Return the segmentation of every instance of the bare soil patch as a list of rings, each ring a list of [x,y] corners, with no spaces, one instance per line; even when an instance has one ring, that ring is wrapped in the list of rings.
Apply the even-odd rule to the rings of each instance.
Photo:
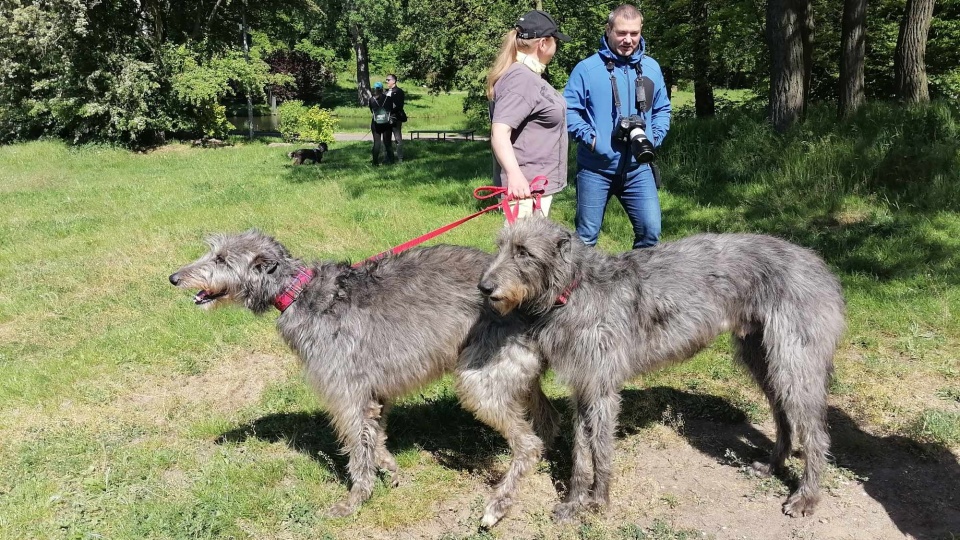
[[[549,519],[551,509],[560,499],[569,471],[569,443],[560,440],[536,473],[527,478],[516,508],[491,532],[498,538],[579,538],[584,524],[596,533],[596,538],[623,538],[626,526],[645,531],[658,523],[708,539],[949,539],[960,535],[960,468],[956,452],[938,445],[924,445],[900,436],[876,436],[861,428],[844,411],[832,406],[830,418],[834,462],[824,480],[823,500],[814,516],[794,519],[783,515],[780,507],[795,484],[801,465],[799,459],[791,459],[791,472],[781,479],[760,479],[745,472],[744,464],[764,459],[773,446],[774,424],[701,420],[623,427],[617,444],[616,477],[611,507],[603,515],[587,515],[582,523],[558,526]],[[433,507],[434,518],[412,526],[394,529],[362,528],[356,532],[365,538],[461,538],[476,535],[483,500],[491,491],[490,481],[499,471],[472,471],[467,490],[459,490]]]

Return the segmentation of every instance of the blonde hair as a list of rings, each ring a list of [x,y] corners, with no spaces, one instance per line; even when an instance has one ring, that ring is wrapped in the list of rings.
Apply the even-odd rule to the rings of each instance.
[[[510,66],[516,61],[517,51],[529,51],[535,47],[540,38],[522,39],[517,37],[517,30],[514,28],[504,34],[499,51],[487,75],[487,96],[489,100],[494,100],[494,86],[499,79]]]

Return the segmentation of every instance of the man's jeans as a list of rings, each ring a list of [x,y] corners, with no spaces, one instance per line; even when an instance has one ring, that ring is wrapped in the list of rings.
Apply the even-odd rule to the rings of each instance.
[[[634,231],[634,241],[633,248],[649,247],[657,244],[661,233],[661,212],[658,195],[653,175],[650,167],[641,167],[622,175],[605,175],[584,169],[578,169],[576,186],[577,204],[575,222],[577,235],[588,245],[595,245],[598,239],[607,203],[611,196],[617,196],[631,221]]]

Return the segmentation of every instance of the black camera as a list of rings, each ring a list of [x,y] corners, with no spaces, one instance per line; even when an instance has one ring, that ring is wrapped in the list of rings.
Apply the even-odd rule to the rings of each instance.
[[[631,115],[629,116],[620,118],[615,127],[614,138],[620,140],[629,145],[631,152],[638,163],[649,163],[654,160],[655,154],[653,145],[645,133],[645,120],[639,115]]]

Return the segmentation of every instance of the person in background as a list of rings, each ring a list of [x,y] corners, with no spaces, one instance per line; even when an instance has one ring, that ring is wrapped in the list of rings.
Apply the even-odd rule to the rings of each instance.
[[[392,127],[392,133],[396,148],[395,150],[396,160],[399,163],[403,161],[402,148],[402,124],[408,120],[404,108],[404,92],[401,88],[397,86],[397,78],[395,74],[389,74],[386,78],[386,95],[391,98],[393,107],[391,112],[393,116]]]
[[[394,162],[394,157],[392,145],[391,111],[393,107],[391,98],[384,93],[384,87],[383,82],[374,82],[372,95],[369,99],[369,107],[372,113],[371,132],[373,137],[372,164],[377,167],[380,163],[381,149],[385,147],[386,153],[386,162],[389,164]]]
[[[612,195],[619,199],[631,221],[634,232],[633,248],[649,247],[658,244],[661,231],[661,211],[657,190],[656,170],[650,161],[667,134],[670,122],[671,108],[664,79],[659,64],[645,53],[646,44],[641,36],[643,16],[633,5],[621,5],[610,13],[598,52],[582,61],[572,71],[564,92],[567,106],[568,131],[577,144],[576,154],[578,170],[576,178],[577,204],[575,221],[577,234],[589,246],[597,243],[607,203]],[[642,154],[636,150],[644,137],[649,142]]]
[[[487,95],[490,101],[491,121],[491,146],[495,157],[494,178],[495,185],[507,187],[508,196],[521,199],[520,216],[528,215],[534,211],[529,182],[538,176],[546,176],[548,182],[541,201],[543,214],[548,214],[553,194],[566,187],[568,139],[566,132],[566,106],[562,95],[542,78],[542,74],[555,55],[559,41],[569,41],[569,37],[559,32],[556,21],[544,11],[534,10],[522,15],[511,30],[505,34],[498,54],[487,75]]]

